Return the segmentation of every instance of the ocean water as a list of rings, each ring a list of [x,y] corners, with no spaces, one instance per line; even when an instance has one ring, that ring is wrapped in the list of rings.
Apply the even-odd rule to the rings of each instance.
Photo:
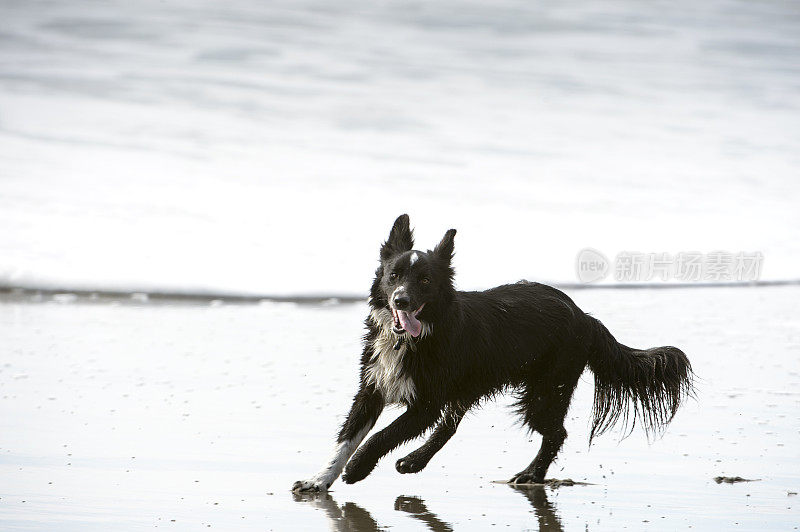
[[[589,245],[612,257],[618,252],[757,251],[764,254],[763,279],[795,278],[800,264],[799,216],[800,104],[800,13],[795,2],[521,2],[218,1],[111,2],[3,1],[0,10],[0,285],[237,292],[272,294],[365,293],[377,259],[377,247],[397,215],[407,211],[417,227],[418,247],[427,250],[451,227],[458,228],[456,265],[461,288],[478,288],[522,278],[573,282],[577,251]]]

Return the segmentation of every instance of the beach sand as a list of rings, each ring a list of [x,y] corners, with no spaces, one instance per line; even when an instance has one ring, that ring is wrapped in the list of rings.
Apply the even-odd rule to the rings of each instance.
[[[522,489],[492,482],[507,479],[529,462],[538,448],[539,435],[528,435],[508,409],[509,398],[490,403],[464,420],[456,436],[419,475],[398,475],[394,461],[413,448],[413,442],[388,455],[366,480],[351,486],[336,481],[328,495],[296,495],[290,492],[291,482],[312,475],[326,459],[355,388],[365,303],[296,304],[292,303],[229,304],[223,301],[154,302],[142,296],[132,298],[7,294],[0,301],[0,337],[4,338],[0,374],[0,528],[4,530],[126,530],[157,527],[173,530],[223,529],[294,530],[556,530],[797,529],[799,522],[800,465],[797,439],[800,432],[800,320],[796,312],[800,287],[569,291],[579,305],[603,321],[620,341],[632,346],[677,345],[686,350],[697,374],[697,400],[686,403],[664,436],[649,443],[639,429],[622,442],[618,433],[605,435],[588,448],[592,377],[584,373],[568,417],[569,439],[548,477],[586,482],[590,485]],[[716,483],[716,476],[739,476],[758,482]],[[380,420],[379,427],[395,418],[400,409],[389,409]]]

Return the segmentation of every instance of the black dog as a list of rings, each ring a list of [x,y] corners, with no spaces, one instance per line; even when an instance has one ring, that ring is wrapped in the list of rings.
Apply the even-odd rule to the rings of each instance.
[[[692,368],[685,354],[676,347],[657,347],[641,351],[618,343],[601,322],[581,311],[569,297],[557,289],[537,283],[520,282],[480,292],[455,291],[451,264],[456,230],[450,229],[431,252],[413,251],[413,236],[407,215],[399,216],[380,252],[380,264],[370,292],[370,308],[361,363],[360,386],[348,416],[339,433],[335,454],[329,463],[311,479],[294,483],[293,491],[325,491],[344,470],[343,480],[350,484],[364,479],[385,454],[436,426],[426,444],[395,463],[399,473],[418,473],[454,434],[463,415],[482,400],[512,389],[517,397],[516,407],[527,426],[543,435],[540,451],[530,465],[512,478],[511,483],[540,483],[567,436],[563,423],[578,379],[588,364],[595,376],[594,416],[590,439],[604,432],[621,419],[625,423],[639,421],[648,432],[665,428],[686,396],[692,394]],[[387,403],[402,403],[408,410],[358,448]]]

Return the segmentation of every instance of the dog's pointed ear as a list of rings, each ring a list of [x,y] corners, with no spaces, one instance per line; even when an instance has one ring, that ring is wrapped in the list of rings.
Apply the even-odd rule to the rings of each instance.
[[[395,221],[387,240],[382,246],[380,252],[381,260],[385,260],[396,254],[411,250],[414,245],[413,232],[410,228],[409,216],[406,214],[402,214]]]
[[[445,260],[449,263],[452,259],[454,248],[454,238],[456,234],[456,229],[449,229],[440,242],[434,249],[434,253],[444,260]]]

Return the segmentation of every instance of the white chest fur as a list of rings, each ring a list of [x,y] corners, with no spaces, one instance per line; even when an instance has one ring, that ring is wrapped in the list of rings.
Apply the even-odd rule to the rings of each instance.
[[[376,344],[373,348],[373,355],[366,369],[366,378],[368,383],[374,383],[376,387],[382,394],[386,403],[412,402],[416,392],[413,381],[410,377],[401,374],[402,362],[403,357],[406,353],[407,348],[404,344],[399,350],[395,351],[392,345],[378,347]]]
[[[416,394],[414,382],[410,377],[402,374],[402,368],[403,358],[409,354],[408,340],[403,342],[398,350],[393,349],[400,338],[408,337],[407,333],[402,335],[397,335],[392,329],[392,317],[390,311],[386,309],[374,310],[370,313],[370,319],[379,329],[379,333],[372,342],[373,354],[366,368],[365,375],[367,383],[373,383],[382,394],[387,403],[411,402]],[[430,333],[430,325],[423,323],[422,337]]]

